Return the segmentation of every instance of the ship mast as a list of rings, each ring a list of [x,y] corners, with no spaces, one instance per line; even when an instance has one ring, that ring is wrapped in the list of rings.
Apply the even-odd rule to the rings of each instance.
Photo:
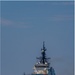
[[[48,63],[48,59],[49,59],[51,58],[46,58],[46,54],[45,50],[46,52],[45,43],[43,40],[43,48],[41,50],[41,57],[37,58],[38,59],[39,59],[41,64],[43,64]]]
[[[45,46],[45,42],[43,42],[43,49],[41,49],[42,59],[41,58],[41,63],[45,64],[46,61],[47,63],[46,56],[46,52],[45,54],[46,49]]]

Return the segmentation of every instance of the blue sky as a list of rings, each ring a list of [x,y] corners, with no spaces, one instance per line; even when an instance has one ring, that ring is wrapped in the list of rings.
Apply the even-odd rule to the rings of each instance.
[[[47,56],[50,57],[51,57],[51,66],[55,69],[56,75],[73,75],[73,62],[74,42],[73,38],[74,30],[74,20],[73,2],[65,1],[59,1],[61,2],[55,1],[51,2],[53,1],[46,2],[42,1],[39,2],[35,1],[28,2],[24,1],[8,1],[6,2],[2,2],[1,7],[1,24],[2,22],[1,29],[1,37],[2,43],[1,41],[2,53],[2,65],[2,75],[23,75],[24,71],[27,74],[32,73],[33,71],[32,69],[34,65],[36,62],[36,57],[40,56],[40,49],[41,51],[43,41],[45,41],[46,46],[47,50]]]

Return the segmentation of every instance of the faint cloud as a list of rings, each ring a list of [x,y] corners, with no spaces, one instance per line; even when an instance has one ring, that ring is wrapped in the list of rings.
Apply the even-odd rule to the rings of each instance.
[[[52,2],[52,5],[74,5],[74,2],[72,1],[63,1],[59,2],[61,1],[55,1],[57,2]]]
[[[73,16],[71,15],[56,15],[51,17],[51,21],[64,21],[69,20],[73,20]]]
[[[67,5],[74,5],[74,2],[72,1],[68,1],[66,2],[62,2],[62,4]]]
[[[47,5],[45,4],[54,5],[74,5],[74,2],[72,1],[52,1],[50,2],[39,2],[39,5]]]
[[[29,26],[29,23],[21,22],[16,22],[11,20],[0,18],[0,22],[2,26],[6,26],[19,28],[31,28],[31,26]]]
[[[0,22],[2,25],[8,25],[6,26],[11,25],[14,23],[11,21],[6,19],[2,19],[0,18],[1,19]]]

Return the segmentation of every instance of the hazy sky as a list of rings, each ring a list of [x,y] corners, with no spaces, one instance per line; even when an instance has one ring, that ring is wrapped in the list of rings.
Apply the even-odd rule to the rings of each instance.
[[[36,57],[40,56],[40,54],[42,46],[43,41],[45,41],[46,46],[47,50],[47,52],[46,52],[48,57],[51,57],[51,66],[55,69],[56,75],[73,75],[73,59],[74,43],[73,33],[74,29],[73,20],[74,13],[73,12],[73,2],[65,1],[58,2],[58,1],[41,2],[33,1],[29,2],[23,1],[15,1],[11,2],[13,1],[8,1],[6,2],[2,2],[1,7],[1,13],[2,13],[0,18],[1,18],[2,25],[1,28],[1,37],[2,43],[1,41],[2,52],[1,50],[2,58],[2,75],[23,75],[24,71],[27,74],[29,74],[33,72],[33,67],[36,62]]]

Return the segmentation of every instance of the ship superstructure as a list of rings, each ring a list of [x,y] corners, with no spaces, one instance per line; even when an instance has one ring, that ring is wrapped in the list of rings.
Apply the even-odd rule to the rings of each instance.
[[[40,61],[38,62],[34,65],[34,70],[33,74],[36,74],[45,75],[43,74],[48,75],[55,75],[54,69],[51,67],[49,61],[47,60],[51,59],[46,57],[46,53],[45,42],[43,42],[43,48],[41,50],[41,56],[36,58]]]

